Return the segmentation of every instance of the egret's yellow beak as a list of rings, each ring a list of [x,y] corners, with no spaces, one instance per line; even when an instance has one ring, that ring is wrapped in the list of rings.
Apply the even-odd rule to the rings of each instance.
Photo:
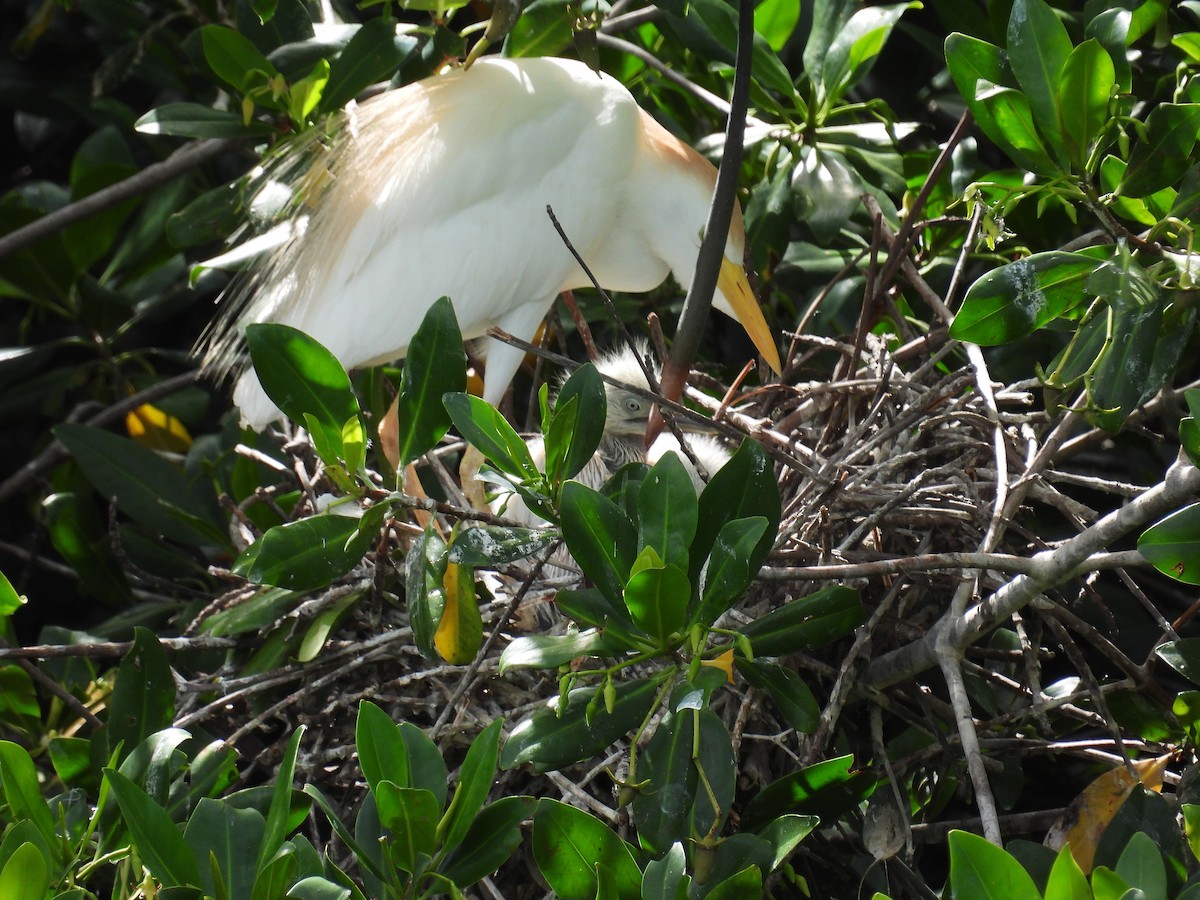
[[[751,290],[743,267],[724,256],[718,280],[718,288],[729,303],[739,321],[752,341],[774,372],[780,375],[782,367],[776,344],[758,303]]]

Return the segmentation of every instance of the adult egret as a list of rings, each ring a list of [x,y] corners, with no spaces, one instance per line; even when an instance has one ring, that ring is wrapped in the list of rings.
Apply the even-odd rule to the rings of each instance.
[[[721,441],[709,434],[698,433],[695,424],[683,419],[678,422],[690,450],[703,471],[697,470],[673,433],[665,431],[657,437],[648,449],[644,447],[644,437],[652,403],[640,393],[617,387],[605,381],[606,415],[604,433],[596,454],[573,479],[597,490],[620,468],[630,462],[644,462],[652,466],[669,452],[676,452],[699,493],[709,478],[731,458],[731,453]],[[647,392],[650,386],[634,353],[646,357],[645,345],[634,349],[626,347],[603,356],[595,363],[600,374]],[[491,502],[492,511],[514,521],[537,525],[545,524],[543,520],[527,508],[521,497],[514,492],[502,491]],[[536,436],[526,442],[535,463],[541,468],[546,463],[542,436]]]
[[[579,62],[553,58],[513,59],[483,58],[468,70],[456,69],[381,95],[348,110],[309,194],[300,198],[308,209],[292,222],[291,237],[274,253],[262,272],[244,284],[207,339],[205,366],[218,375],[244,366],[240,332],[248,322],[279,322],[299,328],[323,343],[348,368],[389,362],[403,356],[425,312],[442,295],[451,297],[465,338],[479,338],[493,325],[530,340],[559,292],[591,284],[556,233],[545,211],[549,205],[602,287],[623,291],[647,291],[673,273],[684,289],[690,285],[716,174],[712,165],[643,112],[620,82]],[[742,268],[745,237],[740,215],[735,209],[714,304],[738,319],[772,368],[779,369],[777,349]],[[523,351],[493,341],[488,349],[483,397],[494,404],[500,400],[520,364]],[[281,416],[250,369],[239,377],[233,397],[247,423],[258,429]]]

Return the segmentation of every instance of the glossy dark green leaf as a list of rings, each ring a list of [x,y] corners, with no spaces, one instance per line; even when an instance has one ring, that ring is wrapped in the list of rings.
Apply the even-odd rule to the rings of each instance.
[[[599,589],[592,588],[576,591],[560,591],[556,597],[555,604],[559,611],[581,625],[598,629],[602,634],[605,652],[614,654],[623,650],[644,649],[649,645],[649,638],[634,625],[623,602],[609,600]]]
[[[945,53],[950,73],[959,92],[965,99],[979,127],[1016,163],[1027,170],[1042,173],[1052,172],[1053,168],[1035,133],[1030,134],[1028,126],[1017,127],[1025,120],[1032,124],[1032,115],[1026,100],[1007,99],[994,111],[996,95],[1016,86],[1015,78],[1008,66],[1007,58],[999,47],[968,35],[956,33],[948,37],[945,44]],[[1015,130],[1012,138],[1008,134],[1008,130]]]
[[[660,646],[666,646],[672,634],[680,635],[687,626],[687,609],[692,593],[686,572],[674,565],[667,566],[643,569],[630,577],[624,591],[624,602],[636,625],[656,640]]]
[[[571,631],[564,635],[535,635],[518,637],[507,646],[501,655],[499,667],[501,673],[513,668],[555,668],[579,657],[598,656],[606,647],[603,636],[599,631],[592,629],[582,632]]]
[[[852,771],[852,756],[842,756],[805,767],[770,784],[751,799],[743,812],[742,825],[745,830],[756,831],[778,816],[791,813],[816,816],[823,822],[833,822],[848,810],[855,807],[872,794],[878,782],[876,776],[866,771]]]
[[[571,554],[581,568],[611,602],[620,603],[636,551],[637,536],[633,523],[617,505],[602,495],[577,482],[568,482],[563,488],[561,500],[561,526],[564,539]]]
[[[505,40],[504,49],[505,55],[512,58],[554,56],[559,54],[570,45],[573,37],[574,14],[568,4],[560,0],[535,0],[526,6],[517,22]]]
[[[466,386],[466,359],[459,327],[450,298],[441,297],[427,312],[409,347],[404,363],[399,395],[396,405],[398,424],[398,455],[401,469],[435,446],[450,428],[451,420],[442,401],[443,394],[464,391]]]
[[[1108,103],[1116,85],[1115,69],[1108,53],[1095,39],[1088,39],[1072,50],[1064,65],[1058,85],[1058,107],[1061,118],[1060,127],[1067,155],[1077,171],[1082,170],[1091,151],[1092,144],[1099,136],[1108,118]]]
[[[594,755],[629,732],[641,722],[653,703],[662,679],[658,677],[616,683],[616,702],[611,713],[602,708],[588,723],[588,707],[598,688],[590,686],[571,690],[563,716],[558,717],[556,706],[539,710],[518,724],[505,744],[501,754],[501,766],[506,769],[528,762],[540,771],[558,768]]]
[[[769,694],[787,723],[800,734],[810,734],[814,732],[819,720],[820,708],[812,692],[797,673],[776,664],[762,660],[750,661],[738,658],[736,662],[738,670],[751,685]]]
[[[767,518],[755,516],[747,518],[730,520],[723,525],[712,548],[707,566],[703,569],[703,580],[700,593],[700,602],[691,617],[693,622],[708,626],[731,607],[753,581],[753,574],[750,570],[750,560],[769,524]]]
[[[46,846],[52,848],[59,845],[53,815],[42,794],[37,771],[29,754],[23,747],[8,741],[0,741],[0,784],[3,788],[5,802],[13,821],[27,821],[31,823]]]
[[[860,205],[866,186],[860,177],[848,163],[846,157],[837,151],[814,147],[807,150],[793,171],[791,186],[795,194],[794,213],[811,228],[818,241],[824,243],[831,241],[847,224],[851,216]]]
[[[221,800],[203,798],[190,816],[184,832],[184,840],[196,861],[202,887],[208,896],[219,896],[216,878],[218,872],[223,889],[230,897],[248,897],[252,894],[257,874],[257,864],[265,826],[263,815],[255,809],[238,809]]]
[[[759,444],[752,440],[745,440],[727,464],[715,473],[700,496],[697,534],[692,544],[689,576],[692,584],[699,584],[699,569],[712,552],[717,538],[725,524],[732,520],[758,516],[766,518],[768,525],[748,559],[748,569],[752,577],[756,575],[775,541],[781,516],[781,504],[778,485],[771,462]]]
[[[1154,108],[1146,119],[1147,139],[1134,144],[1124,176],[1119,187],[1119,193],[1129,197],[1144,197],[1166,187],[1174,185],[1184,175],[1194,162],[1192,152],[1200,132],[1200,103],[1163,103]]]
[[[447,771],[439,749],[422,729],[409,722],[400,722],[398,728],[408,759],[408,769],[412,787],[429,791],[434,797],[439,811],[445,806],[447,794]]]
[[[149,797],[144,791],[122,774],[112,769],[105,769],[105,775],[131,834],[142,862],[165,887],[201,884],[198,867],[182,834],[163,808]]]
[[[653,548],[663,562],[687,571],[689,563],[688,549],[696,533],[699,506],[695,487],[677,453],[668,452],[654,465],[641,484],[637,504],[638,550],[648,547]]]
[[[646,900],[682,900],[690,884],[690,878],[686,873],[687,865],[686,856],[681,843],[675,843],[662,858],[652,860],[646,864],[641,885],[642,897]]]
[[[590,462],[602,439],[607,413],[607,404],[604,384],[593,364],[588,363],[576,370],[563,385],[555,401],[555,410],[546,442],[546,473],[554,479],[573,478]],[[569,414],[565,406],[573,400],[577,403]],[[564,438],[550,439],[557,436],[562,430]],[[561,464],[552,464],[551,460],[561,460]],[[560,427],[560,415],[563,420]]]
[[[628,846],[607,826],[587,813],[555,800],[540,798],[533,816],[532,848],[539,872],[562,900],[595,900],[598,884],[595,866],[601,863],[611,871],[617,896],[623,900],[640,900],[641,873]]]
[[[1171,876],[1177,886],[1182,879],[1186,852],[1182,832],[1177,823],[1177,808],[1159,792],[1151,791],[1140,784],[1135,786],[1106,828],[1096,848],[1095,865],[1116,869],[1121,865],[1121,860],[1134,837],[1139,834],[1148,839],[1158,848],[1157,857],[1160,862],[1168,862],[1172,870]],[[1131,867],[1125,871],[1132,876],[1137,872],[1131,859]],[[1146,896],[1164,896],[1164,894],[1149,894]],[[1168,892],[1165,896],[1172,896],[1174,892]]]
[[[275,68],[250,40],[234,29],[218,25],[208,25],[199,30],[206,60],[216,75],[237,91],[244,92],[256,82],[260,84],[278,74]]]
[[[429,659],[437,659],[433,644],[434,637],[445,606],[443,579],[448,562],[446,545],[436,531],[432,520],[421,535],[413,540],[406,557],[406,601],[415,644],[420,652]]]
[[[556,532],[539,529],[480,525],[460,530],[455,534],[449,549],[449,558],[451,562],[474,567],[493,566],[531,557],[546,549],[558,539]]]
[[[1155,653],[1159,657],[1176,671],[1196,684],[1200,685],[1200,638],[1185,638],[1163,644],[1156,648]],[[1188,508],[1194,510],[1200,507],[1200,503]]]
[[[759,836],[772,847],[774,854],[772,863],[767,871],[773,872],[783,863],[799,843],[819,825],[819,820],[813,816],[785,815],[774,820],[759,832]]]
[[[173,720],[175,705],[175,682],[165,652],[154,633],[145,628],[139,627],[134,630],[134,645],[120,663],[109,707],[108,733],[110,750],[115,750],[119,741],[124,743],[123,755],[130,753],[148,736],[170,726]]]
[[[360,531],[361,520],[351,517],[327,514],[307,518],[269,529],[252,549],[254,555],[239,557],[232,570],[257,584],[267,584],[293,591],[312,591],[328,585],[360,563],[372,537]]]
[[[257,873],[263,871],[283,845],[289,829],[293,793],[292,788],[300,742],[306,728],[301,724],[294,731],[284,749],[283,756],[275,780],[271,795],[271,801],[264,824],[256,868]]]
[[[272,133],[273,129],[269,124],[255,120],[246,125],[239,114],[215,109],[201,104],[186,102],[165,104],[145,114],[135,122],[136,131],[145,134],[197,138],[228,138],[261,137]]]
[[[309,428],[318,452],[328,464],[343,454],[343,430],[347,422],[359,416],[359,404],[353,393],[346,371],[334,355],[313,338],[290,326],[277,323],[258,323],[246,327],[246,340],[255,371],[267,395],[290,419]]]
[[[101,190],[109,187],[135,174],[137,167],[124,137],[118,129],[111,125],[99,128],[84,141],[72,160],[70,179],[72,200],[77,202]],[[81,269],[92,265],[104,257],[122,234],[123,226],[140,201],[132,198],[88,216],[84,221],[67,227],[63,233],[69,252]]]
[[[373,83],[389,79],[395,71],[416,47],[416,41],[412,37],[397,35],[395,20],[382,16],[368,20],[362,25],[343,51],[332,63],[329,77],[318,108],[321,113],[335,112]]]
[[[1131,90],[1132,76],[1128,58],[1128,36],[1132,18],[1130,10],[1118,7],[1102,11],[1087,23],[1084,34],[1085,38],[1095,38],[1107,52],[1114,67],[1116,85],[1121,93],[1126,93]]]
[[[638,777],[650,783],[641,788],[635,796],[632,805],[639,843],[653,856],[663,853],[675,843],[689,839],[692,807],[698,783],[698,776],[692,758],[696,721],[695,710],[668,715],[660,724],[639,758]]]
[[[443,403],[459,433],[479,450],[499,470],[520,480],[536,478],[538,472],[525,443],[502,415],[482,399],[463,393],[448,393],[443,396]]]
[[[800,20],[800,4],[789,0],[766,0],[756,6],[754,13],[754,23],[755,31],[764,37],[775,52],[780,52],[794,32]]]
[[[1190,416],[1180,421],[1179,433],[1181,446],[1194,466],[1200,466],[1200,422]]]
[[[65,423],[53,428],[54,434],[70,451],[88,479],[105,499],[115,499],[120,510],[147,527],[173,540],[195,545],[224,547],[228,542],[210,487],[201,481],[191,479],[160,455],[130,440],[90,426]]]
[[[907,9],[920,8],[918,3],[899,3],[888,5],[866,7],[856,10],[838,31],[829,45],[822,68],[822,81],[826,102],[833,102],[868,75],[876,59],[898,21]]]
[[[448,854],[438,870],[461,888],[465,888],[495,871],[515,852],[522,842],[521,823],[532,815],[535,805],[534,798],[526,796],[508,796],[484,807],[474,819],[460,845]]]
[[[411,786],[408,764],[408,755],[398,727],[382,709],[370,701],[362,700],[359,705],[355,734],[356,750],[364,777],[371,791],[382,781],[386,780],[402,787]]]
[[[1013,262],[987,273],[971,286],[951,327],[951,336],[956,339],[989,346],[1006,343],[1029,334],[1079,306],[1086,300],[1084,281],[1099,265],[1095,258],[1084,254],[1054,251],[1032,255]]]
[[[724,879],[720,880],[712,890],[704,895],[712,900],[738,900],[746,897],[761,896],[763,876],[762,870],[756,865],[749,865]],[[741,853],[741,848],[734,845],[725,854]],[[718,851],[719,860],[724,849],[723,845]],[[735,837],[746,838],[752,836],[742,835],[735,835]]]
[[[452,849],[461,844],[487,798],[496,774],[499,755],[500,730],[504,721],[497,717],[473,740],[460,769],[458,781],[443,823],[439,827],[441,848]]]
[[[1014,0],[1008,24],[1008,58],[1014,74],[1022,88],[1039,130],[1045,136],[1055,158],[1063,159],[1063,143],[1059,122],[1058,89],[1063,70],[1072,49],[1071,41],[1063,24],[1053,9],[1043,0]]]
[[[846,635],[854,628],[866,621],[867,616],[855,589],[834,584],[802,598],[790,602],[760,617],[742,628],[741,633],[751,641],[755,656],[780,656],[797,650],[824,646]]]
[[[991,843],[981,836],[962,831],[955,830],[950,832],[948,840],[950,856],[950,885],[955,897],[970,897],[982,900],[1040,900],[1041,895],[1030,876],[1016,859],[1002,848]]]
[[[441,815],[441,809],[432,793],[424,789],[400,787],[389,781],[382,781],[374,792],[381,822],[393,835],[388,847],[388,855],[397,867],[406,872],[415,873],[421,870],[436,849],[436,828]]]
[[[803,56],[804,70],[812,83],[816,84],[824,81],[824,68],[831,44],[855,9],[855,4],[847,0],[830,0],[814,5],[811,25]]]
[[[1162,325],[1162,306],[1156,303],[1145,307],[1132,307],[1111,312],[1111,340],[1100,356],[1097,364],[1085,378],[1090,403],[1095,408],[1090,417],[1095,423],[1108,430],[1118,431],[1132,412],[1162,386],[1162,380],[1151,377],[1156,355],[1160,354],[1159,342]]]
[[[730,734],[721,718],[706,705],[695,712],[699,728],[696,756],[693,761],[700,775],[693,798],[691,831],[698,835],[720,834],[732,808],[738,779],[737,763]],[[714,673],[718,670],[705,670]]]

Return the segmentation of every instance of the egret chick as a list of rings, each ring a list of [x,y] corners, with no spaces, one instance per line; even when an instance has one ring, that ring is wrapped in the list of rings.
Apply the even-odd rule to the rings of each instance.
[[[602,287],[623,291],[650,291],[672,273],[685,290],[690,286],[716,177],[715,167],[646,114],[620,82],[577,61],[549,58],[511,59],[483,58],[467,70],[457,69],[377,96],[346,112],[330,149],[316,162],[289,236],[260,273],[242,284],[206,338],[205,367],[216,375],[240,371],[233,397],[245,421],[257,430],[283,415],[265,395],[253,370],[246,370],[241,335],[248,323],[273,322],[294,326],[326,345],[347,369],[390,362],[402,357],[428,309],[442,296],[450,296],[465,338],[481,338],[492,325],[529,341],[559,293],[592,284],[563,244],[545,212],[549,205]],[[778,351],[742,268],[745,238],[740,212],[735,209],[713,305],[738,319],[774,370],[780,370]],[[482,397],[498,404],[520,365],[522,350],[491,341]],[[323,152],[314,140],[308,153]],[[280,168],[295,166],[285,155]]]
[[[596,453],[573,479],[597,491],[621,467],[631,462],[644,462],[652,466],[668,452],[676,452],[699,494],[707,481],[732,457],[730,451],[714,436],[697,432],[694,424],[681,419],[679,423],[689,447],[702,469],[702,474],[681,449],[678,440],[672,432],[664,431],[647,450],[643,445],[647,422],[653,403],[640,394],[605,381],[606,413],[604,433]],[[646,358],[646,348],[641,344],[636,350],[626,347],[605,355],[594,363],[601,374],[643,391],[650,391],[650,386],[634,352]],[[516,492],[502,491],[491,503],[492,512],[527,525],[544,525],[545,521],[529,510]],[[543,438],[538,436],[527,441],[531,456],[540,470],[546,465]],[[657,380],[659,370],[656,364],[653,369]]]

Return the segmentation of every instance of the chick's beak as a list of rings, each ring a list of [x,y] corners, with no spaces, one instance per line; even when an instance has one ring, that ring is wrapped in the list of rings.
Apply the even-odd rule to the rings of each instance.
[[[724,256],[718,280],[718,288],[729,303],[739,321],[758,350],[775,373],[781,373],[781,362],[775,342],[758,303],[751,290],[743,267]]]

